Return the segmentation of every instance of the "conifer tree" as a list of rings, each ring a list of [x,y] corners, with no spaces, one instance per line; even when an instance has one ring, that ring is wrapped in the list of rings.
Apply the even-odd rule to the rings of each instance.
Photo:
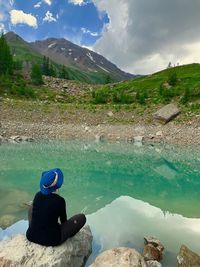
[[[67,70],[65,66],[63,65],[62,64],[62,68],[59,75],[59,78],[68,79],[69,79],[69,75]]]
[[[36,85],[40,85],[43,84],[42,74],[41,69],[39,65],[36,64],[32,66],[31,75],[32,82]]]
[[[56,72],[52,64],[50,64],[49,71],[49,76],[56,77]]]
[[[12,74],[13,70],[13,58],[11,54],[10,49],[5,38],[4,34],[2,32],[0,39],[0,75],[4,74]]]

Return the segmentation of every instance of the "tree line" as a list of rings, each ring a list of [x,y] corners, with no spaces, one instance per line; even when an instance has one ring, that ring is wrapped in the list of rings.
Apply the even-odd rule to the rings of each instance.
[[[63,65],[58,71],[50,61],[49,58],[44,56],[41,64],[33,64],[31,70],[31,76],[30,74],[33,83],[37,85],[41,84],[43,83],[42,76],[43,75],[62,78],[65,79],[69,79],[69,74],[67,68]],[[19,63],[21,62],[15,61],[13,60],[13,56],[11,52],[10,48],[7,42],[4,34],[2,33],[0,37],[0,76],[5,75],[12,76],[14,71],[15,70],[19,70],[22,68],[22,64]]]

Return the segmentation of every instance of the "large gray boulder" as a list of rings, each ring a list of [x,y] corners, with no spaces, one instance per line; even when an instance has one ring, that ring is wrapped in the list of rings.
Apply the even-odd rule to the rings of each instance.
[[[200,256],[194,252],[192,251],[184,245],[182,245],[179,252],[177,256],[178,264],[179,267],[200,267]]]
[[[142,256],[134,249],[122,247],[118,247],[120,248],[116,248],[105,251],[97,257],[93,263],[88,267],[147,267],[147,266],[144,260],[143,256]]]
[[[177,105],[173,104],[169,104],[160,109],[155,113],[153,115],[155,119],[159,120],[164,123],[167,123],[168,122],[179,114],[180,112],[179,107],[178,109]]]
[[[0,266],[3,267],[67,267],[82,267],[85,263],[92,250],[92,234],[89,226],[85,226],[81,231],[72,238],[69,239],[61,245],[56,247],[47,247],[38,245],[28,241],[24,235],[19,234],[10,239],[0,242]]]

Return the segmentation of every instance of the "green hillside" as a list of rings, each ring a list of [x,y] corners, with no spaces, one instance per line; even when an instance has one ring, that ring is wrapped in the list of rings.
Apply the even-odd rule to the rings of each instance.
[[[14,55],[14,60],[17,61],[21,62],[26,61],[32,62],[34,64],[42,64],[43,56],[32,48],[30,45],[17,35],[11,32],[6,34],[6,38],[11,50],[13,55]],[[79,70],[79,69],[72,67],[67,67],[67,70],[69,75],[69,79],[72,80],[77,80],[83,82],[85,82],[91,84],[104,84],[106,83],[108,79],[108,75],[104,72],[97,72],[87,71],[89,72]],[[61,70],[62,66],[52,61],[51,62],[57,72]],[[114,77],[109,77],[112,79],[111,80],[115,81]]]
[[[100,88],[95,92],[93,94],[93,99],[95,103],[111,103],[130,104],[135,103],[144,104],[149,106],[162,103],[168,103],[174,101],[184,105],[188,104],[193,105],[196,110],[200,108],[200,64],[191,64],[167,69],[148,76],[141,77],[136,79],[122,82],[116,84],[106,85]]]

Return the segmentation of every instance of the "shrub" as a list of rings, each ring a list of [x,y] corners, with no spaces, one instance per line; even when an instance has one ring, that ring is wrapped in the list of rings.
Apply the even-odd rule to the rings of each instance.
[[[133,96],[128,94],[124,92],[114,92],[112,98],[112,102],[114,103],[129,104],[133,103],[134,102],[134,98]]]
[[[176,72],[170,72],[168,77],[168,81],[169,85],[173,86],[177,84],[177,80],[178,81]]]
[[[190,92],[189,88],[186,88],[184,94],[181,98],[180,102],[183,104],[189,103],[188,102],[190,99]]]
[[[136,98],[141,105],[142,105],[146,103],[146,99],[148,96],[146,91],[143,92],[137,91],[136,96]]]
[[[23,80],[21,81],[17,84],[12,84],[12,85],[9,91],[10,94],[18,97],[35,98],[36,96],[35,92],[31,87],[27,87],[25,82]]]
[[[96,104],[103,104],[107,103],[109,99],[109,95],[108,91],[104,89],[99,89],[101,90],[94,91],[92,92],[93,102]]]
[[[35,64],[36,65],[33,65],[31,72],[31,77],[33,84],[38,85],[39,85],[43,84],[42,75],[41,69],[39,65]]]

